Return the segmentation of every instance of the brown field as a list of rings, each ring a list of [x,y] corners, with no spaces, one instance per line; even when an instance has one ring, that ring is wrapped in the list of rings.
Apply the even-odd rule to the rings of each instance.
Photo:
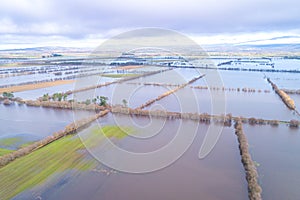
[[[123,66],[115,68],[115,69],[119,70],[122,69],[127,70],[128,69],[132,69],[141,68],[145,66],[143,65],[130,65],[126,66]]]
[[[21,65],[18,64],[20,63],[7,63],[9,64],[4,64],[0,65],[0,68],[9,68],[21,66]]]
[[[72,83],[75,81],[73,80],[61,80],[59,81],[47,82],[34,84],[30,84],[17,86],[14,86],[6,88],[0,88],[0,93],[7,92],[17,92],[29,90],[33,90],[36,89],[49,87],[59,85]]]

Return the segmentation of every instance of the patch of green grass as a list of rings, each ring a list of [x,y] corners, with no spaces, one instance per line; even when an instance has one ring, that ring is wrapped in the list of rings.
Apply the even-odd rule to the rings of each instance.
[[[11,153],[13,150],[6,149],[0,148],[0,156],[2,156],[6,154]]]
[[[133,76],[137,76],[137,74],[101,74],[102,77],[117,78],[128,77]]]
[[[98,128],[94,128],[92,131],[93,134],[96,135],[102,134],[106,136],[106,137],[113,138],[121,139],[129,135],[127,134],[133,132],[133,129],[129,127],[125,127],[111,126],[104,126],[104,127],[100,129]]]
[[[78,152],[85,148],[78,136],[66,136],[42,148],[16,160],[5,166],[0,169],[0,195],[1,199],[10,199],[25,190],[31,188],[44,182],[53,174],[58,172],[62,172],[69,169],[86,170],[96,166],[97,162],[94,160],[88,159],[84,153]],[[89,136],[90,141],[94,141],[93,137],[102,138],[104,134],[108,137],[112,137],[120,139],[125,137],[127,131],[133,131],[128,128],[121,128],[114,126],[106,126],[101,129],[98,128],[92,129],[91,133]]]
[[[26,147],[35,142],[36,141],[29,141],[31,142],[27,142],[19,146],[21,147],[18,148],[22,148]]]
[[[22,142],[22,138],[18,137],[13,137],[11,138],[6,138],[0,139],[0,146],[4,146],[6,147],[14,145],[14,144]]]
[[[72,136],[68,136],[52,143],[28,155],[18,159],[0,169],[0,174],[1,180],[0,185],[0,196],[4,199],[9,199],[23,191],[44,182],[49,176],[56,172],[62,172],[68,169],[79,169],[84,168],[87,163],[83,162],[83,154],[78,153],[77,150],[84,148],[79,138],[72,138]]]

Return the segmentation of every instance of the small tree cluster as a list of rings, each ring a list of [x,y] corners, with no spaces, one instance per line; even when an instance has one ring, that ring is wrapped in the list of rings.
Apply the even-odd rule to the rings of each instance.
[[[292,128],[298,128],[300,125],[300,121],[296,120],[290,120],[289,126]]]
[[[5,98],[12,99],[10,98],[14,98],[14,96],[13,92],[3,92],[2,96]]]

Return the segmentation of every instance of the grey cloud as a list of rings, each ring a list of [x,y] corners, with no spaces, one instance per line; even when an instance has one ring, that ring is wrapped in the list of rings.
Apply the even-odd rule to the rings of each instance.
[[[22,5],[13,4],[15,1],[4,0],[3,6],[0,6],[0,19],[9,19],[18,27],[15,31],[15,34],[49,35],[61,35],[76,38],[80,38],[90,34],[106,33],[113,29],[131,28],[140,27],[156,27],[167,28],[190,33],[227,33],[244,32],[267,31],[282,31],[300,28],[300,11],[299,13],[300,2],[296,0],[288,0],[284,2],[275,0],[271,1],[265,0],[260,1],[258,0],[249,1],[229,0],[219,1],[215,0],[207,1],[200,0],[170,1],[145,1],[131,0],[127,1],[117,0],[106,1],[90,0],[81,1],[71,0],[47,0],[43,1],[29,0],[25,0]],[[55,24],[56,29],[49,27],[49,34],[45,24]],[[40,24],[45,31],[37,30],[33,30]]]

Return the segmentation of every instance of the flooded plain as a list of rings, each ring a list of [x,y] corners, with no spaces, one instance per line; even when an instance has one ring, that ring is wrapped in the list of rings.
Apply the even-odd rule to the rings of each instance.
[[[263,199],[272,199],[276,200],[287,199],[298,199],[300,195],[299,187],[300,181],[300,158],[298,154],[300,150],[300,133],[299,129],[292,129],[284,125],[280,125],[279,127],[261,126],[256,126],[244,125],[244,132],[246,133],[249,143],[249,149],[253,160],[257,162],[258,167],[257,167],[259,175],[259,181],[263,189],[262,195]]]
[[[82,170],[72,169],[53,173],[46,180],[18,194],[12,199],[33,199],[37,198],[46,199],[143,199],[235,199],[239,200],[248,199],[247,184],[238,146],[238,142],[232,126],[223,128],[220,138],[210,154],[202,160],[198,158],[199,151],[208,129],[209,125],[190,120],[155,118],[142,117],[110,113],[99,119],[88,128],[81,131],[79,135],[87,133],[95,126],[112,126],[129,127],[135,130],[135,135],[112,139],[114,144],[128,151],[144,153],[154,151],[167,145],[179,132],[183,134],[182,143],[191,137],[192,132],[196,129],[196,136],[190,146],[177,161],[155,172],[139,174],[133,174],[116,171],[98,162],[96,166]],[[69,95],[68,100],[84,101],[99,96],[108,97],[108,103],[112,105],[123,105],[123,107],[137,108],[146,102],[155,99],[162,94],[203,74],[208,74],[198,80],[159,100],[144,109],[154,110],[159,109],[176,112],[203,113],[220,115],[230,113],[234,116],[251,117],[266,119],[273,119],[287,121],[300,118],[295,112],[288,109],[277,94],[272,89],[265,77],[270,77],[280,88],[289,89],[297,89],[299,80],[297,74],[289,73],[268,73],[244,71],[227,71],[223,70],[215,71],[220,79],[210,80],[211,71],[207,69],[188,69],[177,68],[164,72]],[[299,164],[297,153],[300,149],[300,133],[298,129],[292,129],[283,124],[273,127],[267,125],[261,126],[252,126],[244,124],[244,131],[248,137],[250,153],[257,166],[264,199],[297,199],[300,195],[297,187],[300,183]],[[2,128],[0,135],[0,148],[15,150],[19,148],[24,144],[39,140],[63,128],[74,120],[74,111],[39,107],[31,107],[17,103],[7,106],[0,103],[0,124]],[[46,93],[65,92],[79,87],[74,83],[27,91],[13,93],[17,97],[28,99],[36,99]],[[128,71],[126,73],[142,73],[159,71],[166,68],[152,66]],[[287,61],[278,59],[273,61],[278,69],[291,64],[297,64],[292,69],[298,69],[299,64],[296,60]],[[76,119],[80,119],[96,113],[76,110]],[[23,79],[22,76],[1,79],[0,85],[8,83],[15,83],[14,79]],[[118,80],[120,78],[101,77],[99,83],[103,83]],[[295,101],[296,107],[300,108],[300,95],[290,95]],[[86,150],[79,150],[85,155],[87,160],[94,160],[93,156]],[[256,68],[261,67],[256,64],[245,64],[243,68]],[[10,138],[20,138],[12,145],[7,145]],[[256,89],[251,92],[237,91],[245,88]],[[44,74],[35,80],[43,80],[49,78]],[[207,90],[196,88],[198,86],[208,86]],[[31,76],[24,76],[24,80],[29,80]],[[229,60],[219,59],[219,63]],[[162,126],[150,126],[151,123]],[[267,69],[271,66],[262,66]],[[211,126],[217,126],[211,122]],[[74,139],[79,137],[75,134]],[[141,163],[131,163],[137,165]]]
[[[70,123],[74,120],[72,110],[67,110],[55,109],[39,107],[33,107],[22,104],[15,103],[9,106],[6,106],[0,103],[0,124],[1,128],[0,137],[0,148],[15,149],[26,143],[39,140],[53,134],[55,132],[64,129],[65,126]],[[93,114],[92,112],[82,111],[77,112],[78,117],[85,117]],[[11,139],[17,140],[14,142],[9,142],[12,144],[5,145],[3,143],[1,147],[1,140],[6,140]]]
[[[242,200],[247,198],[246,182],[242,165],[240,159],[237,140],[233,128],[224,128],[220,138],[216,146],[210,154],[205,159],[198,159],[199,150],[208,127],[208,125],[201,124],[198,129],[196,137],[189,149],[173,164],[158,171],[144,174],[134,174],[119,172],[117,171],[108,175],[104,173],[92,171],[74,172],[70,172],[59,176],[55,176],[46,183],[38,187],[38,191],[32,190],[19,195],[15,199],[29,198],[31,194],[39,194],[40,197],[48,199],[117,199],[182,199],[184,198],[193,199],[233,199]],[[157,135],[146,140],[128,137],[115,141],[116,144],[129,151],[140,152],[146,152],[153,151],[162,147],[168,143],[174,136],[178,129],[179,121],[175,120],[167,120],[162,128]],[[127,121],[127,116],[118,115],[116,116],[109,115],[98,120],[101,124],[110,125],[115,125],[115,120],[119,121],[121,126]],[[187,127],[198,127],[198,122],[189,121],[184,121],[186,127],[185,132],[193,131]],[[136,124],[147,124],[149,121],[143,118],[134,118]],[[109,169],[99,164],[98,168],[102,168]],[[60,190],[52,189],[58,187],[59,184]],[[139,133],[139,128],[137,128],[137,136]]]

